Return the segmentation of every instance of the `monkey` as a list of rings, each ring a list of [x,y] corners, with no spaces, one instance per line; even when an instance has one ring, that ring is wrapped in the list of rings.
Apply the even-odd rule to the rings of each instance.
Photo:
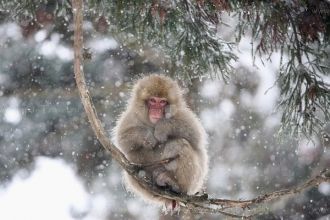
[[[176,82],[167,76],[159,74],[151,74],[140,79],[136,82],[132,90],[130,99],[128,101],[126,109],[119,118],[113,132],[114,136],[114,142],[127,158],[131,162],[139,164],[149,164],[153,162],[175,157],[175,159],[168,163],[145,167],[144,174],[152,179],[153,183],[158,187],[170,190],[175,193],[182,194],[193,195],[200,192],[206,179],[208,171],[208,162],[206,133],[197,117],[187,105],[184,99],[182,90]],[[129,190],[136,194],[141,196],[146,201],[157,204],[162,205],[167,209],[168,207],[177,208],[177,204],[171,200],[154,195],[142,186],[126,172],[124,172],[124,180]]]

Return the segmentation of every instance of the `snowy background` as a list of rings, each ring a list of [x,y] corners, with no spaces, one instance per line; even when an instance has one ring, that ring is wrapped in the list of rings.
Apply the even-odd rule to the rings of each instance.
[[[0,28],[0,220],[34,220],[55,219],[72,220],[77,219],[92,220],[121,219],[157,219],[160,214],[159,209],[142,201],[126,191],[121,179],[121,169],[102,148],[95,138],[86,119],[74,84],[72,68],[73,51],[70,42],[66,36],[67,32],[72,32],[72,25],[67,23],[62,31],[45,28],[28,32],[26,28],[15,23],[2,22]],[[297,185],[330,165],[330,142],[321,140],[317,135],[311,140],[285,136],[278,140],[276,136],[280,123],[281,112],[276,108],[279,94],[275,81],[281,55],[274,53],[269,61],[263,63],[258,59],[252,59],[250,38],[243,38],[239,44],[236,53],[240,59],[234,64],[235,70],[228,84],[216,79],[205,78],[201,81],[197,80],[190,85],[184,84],[188,103],[199,116],[209,136],[210,173],[206,186],[210,195],[215,197],[237,199],[248,199],[264,193]],[[150,64],[150,60],[156,60],[148,49],[138,54],[127,49],[121,49],[120,44],[108,35],[102,35],[96,31],[91,23],[86,22],[83,27],[89,34],[86,38],[86,44],[93,53],[93,59],[86,63],[85,72],[97,110],[109,134],[119,114],[123,110],[133,81],[141,71],[152,71],[157,63]],[[323,183],[317,188],[308,190],[299,195],[268,204],[259,219],[330,219],[330,183]],[[203,219],[219,219],[219,215],[198,216]],[[223,31],[225,38],[230,38],[230,28]]]

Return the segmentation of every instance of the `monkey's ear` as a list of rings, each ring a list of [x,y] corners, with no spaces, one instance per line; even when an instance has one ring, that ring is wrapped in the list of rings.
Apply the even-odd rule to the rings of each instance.
[[[167,94],[166,98],[168,99],[169,103],[177,103],[178,101],[178,97],[176,96],[180,95],[180,94],[176,88],[173,88],[173,86],[167,89]]]
[[[169,104],[171,105],[167,105],[165,108],[165,118],[168,119],[172,117],[172,116],[176,114],[177,108],[178,107],[174,104]]]

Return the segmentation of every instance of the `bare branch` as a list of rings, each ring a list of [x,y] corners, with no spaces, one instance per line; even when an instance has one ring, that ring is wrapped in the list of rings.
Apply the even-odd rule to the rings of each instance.
[[[82,24],[83,20],[82,7],[83,9],[82,0],[72,0],[74,19],[74,68],[75,78],[81,99],[83,105],[87,116],[93,130],[97,138],[105,149],[110,151],[113,158],[134,178],[140,182],[141,186],[150,191],[155,195],[178,201],[182,205],[193,211],[218,213],[235,218],[250,218],[251,216],[236,214],[223,211],[223,210],[231,208],[241,208],[243,209],[273,200],[281,198],[284,196],[291,195],[299,193],[308,188],[317,186],[322,182],[330,182],[330,174],[329,170],[325,170],[320,174],[298,187],[278,191],[259,196],[250,200],[231,200],[208,198],[207,194],[199,196],[193,196],[176,194],[172,192],[162,190],[155,186],[150,179],[144,178],[140,178],[138,174],[143,168],[160,164],[168,163],[177,158],[176,157],[170,158],[160,161],[156,161],[149,164],[132,164],[119,149],[115,146],[113,144],[107,136],[105,131],[98,117],[90,96],[85,80],[82,61],[83,35]]]
[[[330,171],[329,169],[325,169],[318,175],[307,181],[300,186],[294,187],[290,189],[285,189],[261,195],[253,199],[249,200],[233,200],[213,199],[209,199],[210,203],[213,204],[221,205],[222,207],[227,208],[240,207],[244,209],[252,205],[255,205],[271,201],[282,197],[296,194],[301,192],[309,188],[317,186],[321,183],[324,182],[330,182]]]

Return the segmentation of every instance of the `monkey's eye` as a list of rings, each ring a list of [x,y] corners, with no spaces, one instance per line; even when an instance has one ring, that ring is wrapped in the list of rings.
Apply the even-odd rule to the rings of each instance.
[[[157,102],[156,99],[152,98],[150,98],[149,101],[151,104],[155,104]]]
[[[160,103],[162,105],[167,105],[169,103],[165,100],[161,100]]]

